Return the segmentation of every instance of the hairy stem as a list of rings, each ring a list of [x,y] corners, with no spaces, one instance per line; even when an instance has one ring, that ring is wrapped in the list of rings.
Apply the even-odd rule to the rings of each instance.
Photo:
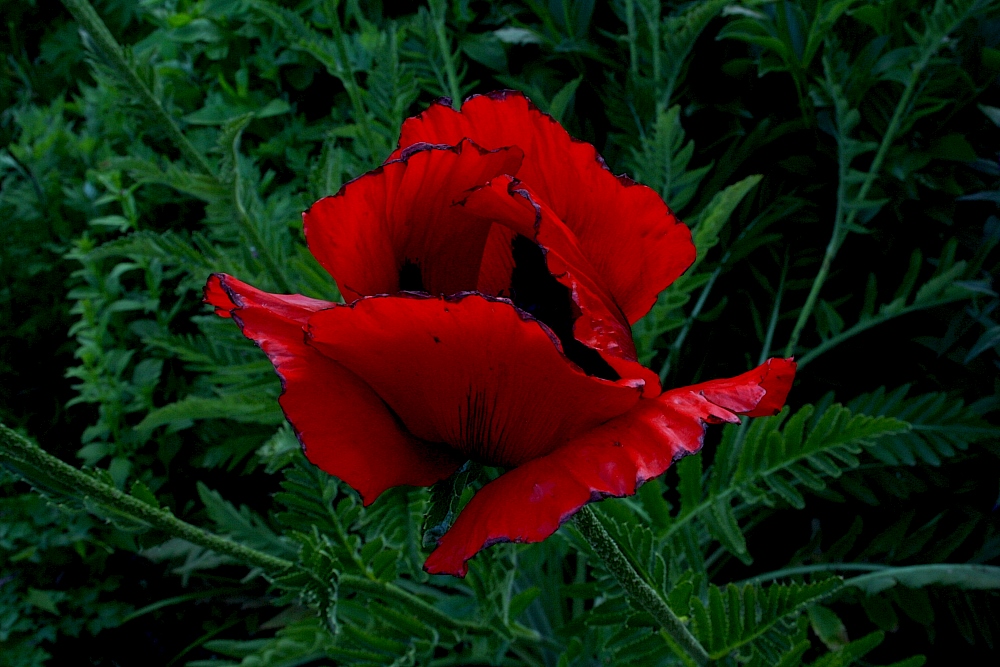
[[[0,423],[0,460],[13,465],[26,478],[46,486],[55,485],[90,498],[106,508],[109,514],[125,515],[134,521],[142,522],[166,533],[206,548],[252,567],[259,568],[269,575],[281,574],[298,565],[292,562],[257,550],[212,533],[177,518],[168,510],[155,507],[106,484],[96,477],[78,469],[49,454],[23,436]],[[489,634],[492,630],[451,617],[415,595],[393,584],[358,575],[343,573],[338,578],[340,589],[363,593],[403,605],[416,614],[441,626]],[[526,633],[523,639],[531,639]]]
[[[25,467],[39,473],[43,483],[48,479],[91,498],[117,512],[170,534],[271,574],[278,574],[293,566],[292,562],[256,550],[211,533],[179,519],[169,511],[155,507],[115,488],[49,454],[23,436],[0,424],[0,458],[19,468]]]
[[[590,508],[585,506],[575,517],[577,527],[633,601],[652,615],[660,624],[665,632],[699,665],[707,664],[710,657],[708,653],[661,597],[640,575],[624,555],[616,543],[606,531]]]

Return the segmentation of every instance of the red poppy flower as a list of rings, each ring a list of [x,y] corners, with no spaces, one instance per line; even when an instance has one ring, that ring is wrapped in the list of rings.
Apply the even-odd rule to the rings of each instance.
[[[509,470],[476,493],[424,565],[428,572],[464,575],[469,557],[499,541],[540,542],[589,501],[633,494],[638,484],[663,473],[674,460],[700,449],[706,424],[738,421],[737,415],[771,415],[781,409],[794,376],[794,361],[775,359],[737,377],[662,392],[656,375],[638,363],[630,328],[696,257],[690,233],[653,190],[611,173],[592,145],[576,140],[517,92],[471,97],[457,113],[444,100],[403,124],[399,147],[382,166],[354,180],[303,214],[309,249],[336,280],[347,304],[263,292],[224,274],[210,277],[205,298],[267,353],[284,385],[280,403],[311,461],[356,489],[367,504],[392,485],[433,485],[470,459]]]

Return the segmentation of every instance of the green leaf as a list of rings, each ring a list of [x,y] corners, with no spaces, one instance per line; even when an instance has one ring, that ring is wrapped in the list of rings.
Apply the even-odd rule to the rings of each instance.
[[[145,483],[140,480],[135,480],[132,485],[130,491],[130,495],[156,508],[160,508],[160,504],[154,493],[153,494]]]
[[[59,592],[53,591],[40,590],[30,587],[27,590],[26,603],[55,615],[60,613],[57,606],[56,597]]]
[[[551,115],[558,121],[562,121],[569,104],[583,78],[582,75],[566,83],[553,97],[551,102],[548,107],[547,111]]]
[[[273,396],[266,394],[253,395],[210,397],[189,396],[179,401],[150,412],[136,428],[141,431],[150,431],[162,425],[170,425],[172,430],[179,430],[190,427],[195,420],[223,418],[241,422],[275,425],[283,422],[284,417]]]
[[[267,553],[283,557],[294,557],[297,550],[291,543],[277,536],[268,526],[265,521],[246,506],[237,508],[227,501],[217,492],[210,489],[199,481],[196,488],[208,515],[216,525],[216,530],[221,534],[229,536],[238,542]]]
[[[859,588],[870,596],[898,585],[902,585],[911,588],[921,588],[932,585],[952,586],[968,590],[1000,590],[1000,566],[965,564],[934,564],[893,567],[847,579],[843,584]]]
[[[703,260],[708,251],[719,242],[719,233],[728,222],[736,208],[745,197],[762,179],[762,175],[751,175],[715,194],[712,199],[699,215],[693,227],[692,234],[698,257],[688,271],[693,273],[698,264]]]
[[[837,614],[827,607],[820,605],[809,606],[808,613],[811,627],[826,647],[832,650],[837,650],[849,643],[846,627]]]
[[[692,598],[691,605],[693,623],[691,628],[696,637],[708,648],[712,659],[719,660],[740,648],[749,645],[752,650],[760,650],[759,642],[767,642],[767,635],[780,624],[797,616],[841,588],[843,582],[838,578],[830,578],[813,584],[773,584],[766,587],[749,583],[740,587],[731,584],[724,589],[710,584],[708,590],[708,606],[698,597]]]

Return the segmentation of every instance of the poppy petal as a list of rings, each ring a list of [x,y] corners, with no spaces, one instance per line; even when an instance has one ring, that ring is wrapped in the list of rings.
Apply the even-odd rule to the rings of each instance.
[[[500,147],[490,152],[468,141],[458,141],[453,145],[414,145],[390,162],[346,184],[337,194],[317,201],[303,216],[305,234],[311,252],[334,278],[347,302],[369,295],[394,293],[404,290],[448,294],[478,289],[483,252],[491,232],[488,224],[467,221],[460,210],[450,205],[468,189],[485,183],[497,175],[516,172],[523,158],[520,149]]]
[[[333,303],[296,295],[278,295],[260,291],[227,275],[214,273],[205,288],[205,299],[220,312],[236,320],[245,335],[252,340],[267,354],[282,381],[283,391],[279,401],[310,461],[325,471],[338,477],[359,492],[366,505],[387,489],[399,485],[427,486],[451,475],[461,462],[448,450],[421,442],[404,430],[376,393],[355,374],[306,345],[304,327],[309,317],[321,309],[332,307]]]
[[[626,317],[582,250],[578,238],[556,215],[554,211],[526,184],[509,176],[502,176],[471,192],[466,199],[458,202],[471,215],[491,220],[499,226],[507,226],[515,233],[529,238],[541,247],[548,273],[567,289],[577,312],[572,327],[572,336],[584,345],[599,352],[604,361],[620,376],[644,380],[644,397],[654,397],[660,392],[659,376],[638,362],[630,327]]]
[[[389,158],[396,159],[410,146],[420,143],[456,144],[466,137],[486,148],[516,145],[524,151],[524,161],[516,173],[508,172],[530,185],[578,237],[581,245],[631,324],[641,318],[654,304],[659,293],[685,271],[696,258],[689,228],[678,220],[655,191],[623,177],[614,177],[592,145],[572,138],[552,117],[539,111],[521,92],[501,91],[468,98],[458,113],[441,100],[417,116],[403,122],[399,147]]]
[[[550,452],[573,437],[631,409],[640,398],[641,382],[626,380],[613,382],[586,375],[561,353],[558,340],[547,327],[512,306],[510,302],[473,293],[444,298],[406,293],[394,296],[371,297],[314,314],[309,320],[309,344],[364,379],[383,399],[412,434],[424,441],[445,443],[470,458],[496,465],[515,465]]]
[[[738,423],[737,413],[753,415],[783,404],[795,374],[792,360],[771,359],[760,367],[736,377],[667,391],[654,399],[643,399],[629,412],[594,429],[545,456],[531,460],[484,486],[471,500],[424,564],[426,572],[466,575],[468,560],[482,549],[501,541],[536,542],[545,539],[585,504],[605,497],[633,495],[638,485],[663,473],[675,460],[700,450],[707,424],[723,422]]]

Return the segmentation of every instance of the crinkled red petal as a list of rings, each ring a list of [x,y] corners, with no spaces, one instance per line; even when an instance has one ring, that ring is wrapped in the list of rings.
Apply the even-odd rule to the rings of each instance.
[[[588,376],[564,357],[551,330],[512,306],[511,302],[470,293],[447,298],[402,294],[367,298],[316,313],[309,320],[309,344],[364,379],[390,407],[410,432],[422,440],[444,443],[476,460],[511,466],[544,455],[578,435],[631,409],[639,399],[641,382],[622,380],[617,383]]]
[[[643,399],[629,412],[578,437],[561,448],[510,471],[483,487],[472,499],[425,563],[425,571],[465,576],[468,560],[483,548],[501,541],[536,542],[545,539],[585,504],[605,497],[634,495],[637,485],[663,473],[676,459],[700,450],[707,424],[723,422],[738,423],[737,413],[757,415],[766,404],[769,415],[774,406],[783,404],[794,376],[794,362],[773,358],[760,367],[740,376],[667,391],[654,399]]]
[[[502,176],[471,192],[461,204],[471,215],[491,220],[499,226],[506,226],[516,233],[532,239],[542,247],[549,272],[558,282],[568,288],[577,314],[573,329],[574,338],[600,353],[603,359],[622,377],[641,379],[645,383],[643,396],[652,397],[660,392],[659,376],[638,363],[629,322],[582,250],[575,234],[558,218],[553,210],[528,185],[508,176]]]
[[[450,205],[468,189],[484,184],[497,175],[516,172],[523,158],[520,149],[500,147],[490,152],[467,141],[456,141],[453,145],[412,145],[402,156],[346,184],[336,195],[319,200],[303,216],[306,239],[314,256],[334,277],[347,301],[370,295],[400,292],[400,272],[407,263],[420,275],[421,285],[402,288],[439,294],[448,294],[479,289],[484,250],[490,238],[490,225],[467,219],[460,209]],[[485,283],[509,280],[509,275],[483,276]]]
[[[461,461],[446,449],[421,442],[405,431],[372,388],[352,372],[306,344],[304,326],[314,313],[335,304],[298,295],[280,295],[263,292],[224,274],[214,274],[205,288],[205,299],[221,314],[233,317],[246,335],[266,353],[282,381],[283,391],[279,400],[287,418],[295,430],[309,460],[325,471],[336,476],[358,491],[367,505],[388,488],[400,485],[427,486],[452,474]]]
[[[753,417],[776,415],[782,409],[795,376],[796,364],[793,359],[772,358],[760,366],[736,377],[725,380],[715,380],[691,386],[689,390],[702,393],[709,400],[731,411]]]
[[[446,103],[440,102],[403,123],[399,147],[389,158],[396,159],[407,147],[420,143],[456,144],[466,137],[487,148],[516,145],[524,151],[524,162],[515,175],[529,185],[579,238],[582,251],[589,258],[631,324],[637,321],[654,305],[658,294],[694,262],[695,250],[688,228],[675,217],[656,192],[623,177],[614,177],[592,145],[574,139],[551,117],[539,111],[518,91],[502,91],[468,98],[458,113]]]

